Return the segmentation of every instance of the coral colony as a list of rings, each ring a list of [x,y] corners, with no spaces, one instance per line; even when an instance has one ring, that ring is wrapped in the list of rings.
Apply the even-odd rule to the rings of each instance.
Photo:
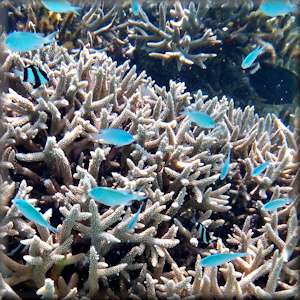
[[[300,148],[300,109],[295,110],[288,126],[274,113],[259,116],[253,106],[238,107],[229,97],[209,97],[203,90],[188,91],[184,82],[169,80],[169,86],[160,86],[143,70],[138,71],[131,59],[139,50],[147,51],[146,59],[175,60],[180,71],[196,66],[206,68],[209,61],[217,59],[217,47],[231,39],[235,41],[230,49],[241,52],[235,64],[242,72],[267,53],[273,62],[285,55],[292,57],[297,38],[292,36],[285,46],[282,36],[289,31],[294,20],[293,11],[294,5],[286,1],[266,1],[259,7],[250,1],[242,5],[243,10],[237,12],[235,1],[217,8],[214,1],[203,1],[199,4],[188,1],[116,1],[115,5],[90,1],[26,1],[12,10],[15,1],[11,0],[0,4],[8,13],[8,21],[16,27],[2,33],[0,60],[1,103],[0,140],[0,299],[273,299],[299,299],[299,254]],[[285,22],[289,24],[281,32],[281,49],[266,32],[257,30],[244,41],[245,48],[234,48],[242,39],[250,23],[265,29]],[[235,23],[242,15],[249,23]],[[254,44],[262,46],[252,52]],[[118,55],[122,57],[117,63],[114,58]],[[234,16],[225,18],[226,12]],[[225,15],[214,14],[216,10]]]

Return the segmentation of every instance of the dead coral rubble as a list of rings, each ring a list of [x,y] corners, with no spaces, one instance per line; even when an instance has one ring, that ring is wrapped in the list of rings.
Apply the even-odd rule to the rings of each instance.
[[[295,297],[299,278],[297,274],[297,255],[299,251],[299,224],[294,202],[278,212],[269,214],[260,209],[267,198],[288,197],[299,198],[291,193],[299,163],[296,159],[298,149],[294,133],[273,114],[261,119],[254,112],[253,107],[235,108],[233,101],[225,97],[208,99],[200,90],[194,95],[187,92],[184,84],[170,81],[169,88],[156,85],[144,72],[137,74],[135,66],[130,67],[129,60],[119,65],[104,53],[83,48],[79,56],[66,53],[64,48],[53,45],[24,58],[16,54],[9,54],[2,65],[1,72],[10,78],[9,85],[2,95],[3,117],[1,125],[5,132],[0,139],[1,158],[0,209],[1,246],[0,251],[0,295],[18,299],[21,295],[19,286],[46,299],[86,299],[95,297],[143,299],[147,298],[160,299],[168,297],[193,299],[201,296],[225,298],[235,297]],[[95,185],[111,186],[145,193],[147,198],[134,231],[127,231],[128,221],[136,211],[136,205],[108,208],[88,198],[87,193]],[[14,196],[26,199],[41,209],[47,219],[61,230],[57,235],[23,218],[11,201]],[[29,84],[20,82],[13,74],[14,68],[22,68],[22,62],[40,64],[46,69],[50,79],[49,85],[33,90]],[[107,127],[122,128],[134,135],[136,142],[122,149],[96,143],[93,137],[96,132]],[[244,251],[253,254],[218,267],[202,269],[199,264],[201,258],[212,253]],[[193,229],[185,219],[202,221],[217,242],[214,249],[197,247],[198,242]],[[185,109],[207,112],[218,125],[210,130],[199,128],[181,113]],[[230,172],[223,182],[219,178],[229,145],[232,149]],[[253,168],[266,160],[271,162],[265,174],[254,178],[251,174]]]

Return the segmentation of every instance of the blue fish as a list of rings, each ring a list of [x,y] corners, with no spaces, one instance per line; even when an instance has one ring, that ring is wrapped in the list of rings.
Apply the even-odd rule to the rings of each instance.
[[[130,193],[123,190],[119,190],[107,187],[96,187],[91,189],[88,193],[88,195],[92,198],[96,200],[96,201],[108,206],[127,205],[132,201],[135,200],[140,201],[145,199],[146,197],[135,194]]]
[[[37,209],[24,199],[14,198],[12,201],[23,215],[28,219],[31,221],[35,222],[35,223],[48,229],[54,233],[58,233],[59,231],[58,229],[50,225],[46,219],[44,217]]]
[[[71,3],[65,0],[42,0],[42,4],[49,10],[58,13],[63,13],[72,12],[76,14],[79,14],[80,7],[72,5]]]
[[[226,160],[225,160],[223,165],[221,169],[220,175],[220,179],[223,180],[227,175],[230,169],[230,150],[229,150]]]
[[[252,174],[253,177],[260,175],[269,165],[270,163],[271,162],[267,161],[258,166],[253,169]]]
[[[277,210],[277,209],[282,207],[288,204],[292,201],[290,198],[277,198],[279,199],[275,199],[268,202],[263,205],[262,208],[263,209],[271,212]]]
[[[45,44],[49,44],[55,42],[55,36],[57,32],[52,33],[47,36],[43,36],[43,35],[39,33],[25,32],[19,31],[16,31],[9,33],[6,38],[5,41],[6,46],[12,51],[19,52],[23,52],[36,50],[42,48]]]
[[[42,85],[46,84],[49,80],[47,73],[38,67],[34,65],[30,65],[30,66],[24,68],[23,75],[23,81],[28,82],[32,84],[34,88],[37,88]],[[19,76],[23,73],[17,70],[16,69],[15,73],[18,77]]]
[[[251,255],[252,254],[244,253],[219,253],[217,254],[211,255],[201,259],[200,265],[203,267],[212,267],[221,265],[235,259],[239,257],[243,257]]]
[[[241,65],[242,69],[245,69],[250,68],[258,56],[262,54],[264,51],[264,46],[259,46],[248,54],[243,60]]]
[[[266,15],[272,17],[274,17],[287,14],[295,11],[297,7],[296,4],[289,3],[288,1],[282,0],[266,0],[260,5],[259,10],[265,14]]]
[[[132,0],[131,8],[134,15],[137,16],[139,15],[140,7],[139,0]]]
[[[214,128],[216,125],[215,121],[210,117],[207,113],[199,111],[186,111],[182,113],[186,115],[200,127],[209,129],[210,128]]]
[[[138,210],[133,216],[130,220],[127,226],[127,227],[129,230],[134,229],[135,226],[138,220],[140,212],[141,212],[142,206],[141,204]]]
[[[128,132],[124,130],[116,128],[109,128],[102,130],[102,132],[96,135],[96,139],[98,140],[102,140],[103,142],[107,144],[111,144],[119,147],[127,145],[133,143],[135,140],[133,136]]]

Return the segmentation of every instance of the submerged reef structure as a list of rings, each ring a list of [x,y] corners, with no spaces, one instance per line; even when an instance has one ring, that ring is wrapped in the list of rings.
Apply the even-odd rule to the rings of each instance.
[[[123,35],[123,31],[117,28],[123,21],[117,4],[113,5],[110,1],[77,1],[72,1],[76,4],[80,4],[81,8],[77,15],[74,13],[56,13],[48,10],[40,1],[31,0],[22,2],[18,1],[2,1],[0,4],[0,9],[7,19],[4,25],[6,31],[18,30],[25,31],[35,31],[47,34],[57,30],[60,44],[70,51],[74,52],[80,50],[84,45],[93,48],[101,49],[111,54],[115,54],[124,55],[118,51],[121,51],[126,43],[126,41],[122,41]],[[116,19],[118,16],[118,23]]]
[[[287,124],[293,122],[289,117],[299,99],[298,83],[299,79],[298,65],[299,51],[299,28],[297,20],[297,12],[284,16],[268,17],[259,10],[260,1],[210,1],[149,0],[139,1],[139,14],[133,14],[130,0],[124,1],[83,1],[75,0],[70,2],[81,7],[78,15],[71,13],[58,14],[49,11],[37,0],[24,1],[7,0],[0,2],[0,9],[8,15],[6,33],[16,29],[50,33],[58,29],[58,42],[70,51],[79,53],[83,47],[105,51],[115,60],[120,63],[129,58],[136,65],[139,72],[145,70],[158,84],[167,86],[170,79],[177,81],[184,81],[191,92],[196,92],[199,88],[210,97],[227,95],[234,98],[237,105],[243,108],[248,104],[253,106],[265,114],[276,111]],[[264,53],[259,56],[260,70],[254,74],[241,68],[242,61],[256,46],[264,46]],[[294,106],[290,109],[292,101]]]
[[[158,58],[164,60],[177,59],[179,71],[182,65],[191,65],[195,64],[202,68],[206,68],[204,60],[218,56],[224,57],[224,48],[230,47],[232,53],[230,57],[237,63],[237,58],[241,59],[241,54],[245,55],[257,44],[265,47],[266,55],[272,62],[298,72],[295,64],[299,55],[299,28],[295,23],[296,16],[287,16],[279,18],[270,18],[259,11],[259,1],[209,1],[176,1],[163,1],[156,5],[149,1],[144,2],[145,11],[141,9],[139,17],[129,20],[129,38],[137,41],[137,50],[142,47],[148,52],[150,57]],[[145,13],[149,11],[150,17]]]
[[[291,122],[288,116],[292,111],[287,104],[294,102],[294,108],[299,101],[299,91],[298,87],[299,77],[298,61],[299,57],[299,25],[297,21],[297,15],[289,15],[271,18],[263,14],[259,9],[260,1],[163,1],[158,5],[145,1],[139,16],[129,19],[128,24],[129,40],[131,44],[130,51],[134,56],[136,64],[140,70],[145,70],[162,85],[167,85],[170,77],[176,80],[187,82],[188,88],[195,92],[200,88],[208,95],[222,97],[224,94],[234,98],[239,106],[245,108],[245,103],[255,105],[258,111],[266,113],[275,111],[274,105],[279,106],[275,109],[286,122]],[[259,57],[260,69],[256,74],[241,68],[242,61],[256,46],[264,46],[264,53]],[[164,63],[160,69],[156,62],[158,58]]]
[[[77,53],[68,53],[64,47],[54,44],[41,50],[20,55],[7,51],[1,58],[0,76],[7,79],[1,97],[2,110],[0,148],[0,234],[0,294],[3,299],[33,299],[38,296],[43,299],[149,299],[250,298],[248,297],[298,299],[299,271],[299,222],[298,218],[299,190],[295,188],[299,179],[299,136],[299,113],[295,114],[295,127],[286,127],[274,113],[262,118],[254,112],[254,107],[238,108],[227,96],[210,98],[199,90],[193,94],[187,91],[184,83],[170,80],[169,87],[159,86],[144,71],[138,74],[135,65],[131,66],[129,60],[119,64],[111,59],[105,52],[86,47]],[[109,207],[89,198],[89,191],[98,186],[117,188],[146,196],[142,202]],[[16,77],[13,70],[32,64],[44,67],[50,82],[36,89]],[[24,218],[12,201],[15,197],[24,199],[40,210],[46,220],[59,230],[57,234]],[[95,134],[106,128],[124,129],[134,136],[135,142],[122,147],[102,144],[95,140]],[[250,254],[219,266],[201,267],[201,259],[211,254],[243,252]],[[202,111],[215,121],[214,128],[205,129],[192,122],[183,111]],[[291,198],[291,203],[277,211],[268,212],[261,208],[270,199]],[[201,223],[209,233],[211,242],[203,246],[196,229],[196,222]],[[230,149],[231,153],[228,173],[222,181],[219,174]],[[270,163],[263,173],[253,177],[253,169],[266,161]],[[128,230],[128,224],[141,205],[143,205],[135,227]]]
[[[157,58],[163,60],[167,60],[176,59],[178,70],[181,70],[182,64],[191,65],[195,64],[202,68],[206,68],[205,61],[216,56],[216,53],[206,50],[213,49],[222,42],[216,38],[211,28],[206,28],[200,20],[205,14],[207,10],[206,3],[199,4],[197,10],[193,2],[190,3],[189,10],[184,10],[179,0],[174,2],[174,9],[170,10],[171,19],[167,21],[167,6],[163,1],[159,6],[159,26],[154,25],[143,11],[140,14],[141,20],[129,20],[129,25],[132,29],[132,33],[129,34],[129,38],[145,43],[150,57]]]

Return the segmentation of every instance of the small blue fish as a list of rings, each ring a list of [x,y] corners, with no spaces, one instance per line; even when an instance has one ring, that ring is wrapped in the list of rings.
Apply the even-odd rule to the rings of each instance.
[[[19,31],[15,31],[13,32],[8,34],[5,40],[5,43],[8,48],[12,51],[19,52],[23,52],[36,50],[42,48],[45,44],[49,44],[55,42],[55,37],[57,33],[58,32],[54,32],[45,37],[41,34],[39,33],[25,32]]]
[[[182,113],[186,115],[200,127],[209,129],[210,128],[214,128],[216,125],[215,121],[210,117],[207,113],[199,111],[194,111],[188,112],[190,111],[186,111]]]
[[[76,14],[79,14],[78,10],[80,10],[80,7],[76,6],[73,5],[66,0],[42,0],[42,4],[49,10],[58,13],[63,13],[72,12]]]
[[[225,160],[223,165],[221,169],[220,175],[220,179],[223,180],[227,175],[230,169],[230,150],[229,150],[226,160]]]
[[[141,212],[142,206],[141,204],[138,210],[133,216],[129,222],[127,226],[127,227],[129,230],[134,229],[135,226],[138,220],[140,212]]]
[[[30,65],[30,66],[24,68],[23,77],[23,81],[31,83],[33,86],[33,88],[37,88],[42,85],[46,84],[49,80],[47,73],[38,67],[34,65]],[[17,70],[16,69],[15,73],[18,77],[19,76],[23,73]]]
[[[102,130],[102,132],[96,135],[96,139],[98,140],[102,140],[103,142],[107,144],[111,144],[119,147],[127,145],[133,143],[135,140],[133,136],[128,132],[124,130],[116,128],[109,128]]]
[[[268,202],[263,205],[262,208],[263,209],[271,212],[277,210],[277,209],[282,207],[288,204],[293,200],[289,198],[277,198],[279,199],[275,199]]]
[[[258,56],[262,54],[264,51],[264,46],[260,46],[262,47],[258,47],[248,54],[243,60],[241,65],[242,69],[245,69],[250,68]]]
[[[274,17],[287,14],[295,11],[297,7],[296,4],[289,3],[288,1],[282,0],[266,0],[260,5],[259,10],[265,14],[266,15],[272,17]]]
[[[253,169],[252,174],[253,177],[260,175],[269,165],[270,163],[271,162],[267,161],[258,166]]]
[[[59,231],[58,229],[49,224],[47,220],[44,217],[37,209],[24,199],[14,198],[12,201],[23,215],[28,219],[31,221],[35,222],[35,223],[48,229],[54,233],[58,233]]]
[[[206,244],[206,245],[210,243],[210,237],[208,232],[205,226],[204,225],[200,223],[196,223],[196,226],[198,234],[197,239],[202,243]]]
[[[134,15],[137,16],[139,15],[140,7],[139,0],[132,0],[131,8]]]
[[[251,255],[252,254],[244,253],[219,253],[217,254],[211,255],[201,259],[200,265],[204,267],[212,267],[221,265],[235,259],[239,257],[243,257]]]
[[[146,197],[135,194],[130,193],[123,190],[119,190],[107,187],[96,187],[91,189],[88,193],[89,196],[99,202],[105,205],[109,206],[124,205],[128,205],[131,201],[135,200],[140,201],[145,199]]]

